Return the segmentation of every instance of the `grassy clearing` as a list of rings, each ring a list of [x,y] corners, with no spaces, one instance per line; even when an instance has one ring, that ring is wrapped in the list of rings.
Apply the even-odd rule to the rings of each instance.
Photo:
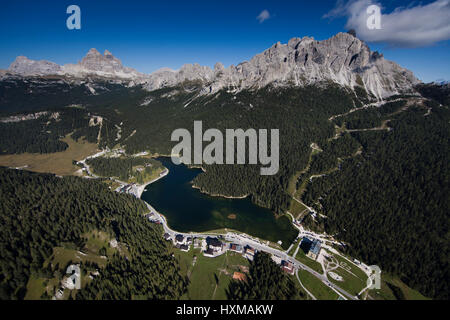
[[[364,281],[358,278],[347,271],[340,267],[336,269],[331,271],[337,274],[343,278],[343,281],[340,281],[334,280],[328,273],[327,276],[331,283],[332,282],[348,292],[353,295],[358,295],[361,290],[366,287],[367,283]]]
[[[369,294],[373,299],[378,300],[430,300],[430,298],[427,298],[417,291],[409,287],[398,278],[389,274],[383,273],[382,274],[381,288],[379,289],[369,290]]]
[[[63,268],[70,263],[90,262],[98,264],[100,267],[104,267],[106,264],[107,258],[102,257],[97,254],[89,253],[84,254],[77,250],[60,247],[56,247],[53,249],[53,253],[50,259],[47,263],[51,263],[54,267],[57,263],[61,268]]]
[[[294,199],[292,199],[290,205],[289,211],[293,216],[297,218],[307,209],[303,204],[299,202]]]
[[[187,294],[182,297],[185,299],[192,299],[197,300],[201,299],[208,300],[214,299],[217,300],[226,299],[226,291],[235,271],[240,271],[249,265],[248,261],[239,254],[231,252],[227,253],[215,258],[204,257],[201,253],[199,249],[191,249],[188,253],[174,249],[175,256],[179,259],[181,272],[189,277],[190,281]],[[193,264],[194,256],[198,257],[194,266]]]
[[[345,258],[339,255],[328,252],[330,251],[325,250],[328,254],[333,256],[338,262],[340,267],[341,267],[348,270],[352,273],[358,278],[362,280],[365,283],[367,280],[368,276],[356,265],[352,262],[350,258]]]
[[[192,264],[193,262],[194,256],[198,256],[202,254],[201,253],[200,249],[192,249],[188,252],[184,252],[180,250],[176,249],[174,249],[174,254],[177,259],[178,259],[180,267],[180,273],[184,275],[189,277],[191,272],[193,268]]]
[[[139,182],[135,176],[130,177],[127,182],[130,183],[139,183],[144,184],[154,180],[158,178],[160,175],[166,168],[162,167],[164,168],[152,168],[151,173],[147,173],[144,171],[142,171],[142,181]],[[137,173],[137,169],[140,168],[145,168],[142,166],[136,166],[132,168],[133,172],[133,174]]]
[[[297,186],[298,180],[302,174],[309,171],[310,165],[312,161],[312,157],[317,154],[321,152],[322,151],[312,148],[311,151],[307,165],[302,171],[297,171],[291,178],[288,185],[288,193],[295,198],[300,199],[305,189],[309,179],[305,179],[300,187],[297,190]],[[293,213],[292,210],[291,213]]]
[[[309,181],[309,179],[304,179],[304,180],[300,186],[294,194],[294,198],[301,200],[302,195],[306,189],[306,187]]]
[[[190,299],[200,300],[211,300],[217,284],[220,282],[221,274],[219,270],[225,266],[226,255],[222,255],[218,257],[214,258],[204,257],[201,253],[197,257],[197,262],[193,269],[190,279],[190,284],[189,284],[187,297]]]
[[[299,272],[299,276],[302,283],[318,300],[338,300],[339,295],[321,281],[315,277],[310,273],[300,268]]]
[[[69,135],[61,140],[67,143],[69,147],[65,151],[61,152],[46,154],[32,154],[28,153],[9,155],[4,155],[0,156],[0,166],[13,167],[21,167],[28,166],[26,170],[43,173],[53,173],[57,175],[72,175],[80,168],[72,164],[73,159],[78,161],[83,159],[90,155],[95,154],[98,150],[97,144],[89,143],[80,139],[76,143]]]
[[[65,274],[65,268],[71,263],[82,263],[81,285],[83,289],[92,280],[89,276],[97,267],[88,268],[83,271],[83,265],[87,262],[96,264],[98,268],[102,268],[106,266],[108,256],[112,256],[118,249],[121,254],[129,255],[127,249],[121,246],[117,249],[109,247],[110,236],[104,232],[95,230],[83,235],[85,242],[83,252],[76,250],[74,244],[67,243],[62,246],[53,248],[53,253],[43,264],[43,268],[51,267],[52,275],[47,278],[40,278],[35,276],[31,276],[27,284],[27,291],[25,299],[32,300],[40,299],[46,291],[49,296],[53,296],[54,292],[61,287],[60,281]],[[64,290],[63,299],[67,299],[70,295],[74,298],[76,291]],[[59,272],[58,276],[55,274]]]
[[[86,239],[85,250],[92,254],[101,254],[100,251],[101,249],[105,250],[107,257],[112,256],[116,250],[116,249],[110,247],[109,243],[111,238],[107,233],[100,231],[95,230],[88,233],[82,237]]]
[[[100,177],[111,179],[117,179],[129,184],[133,183],[142,184],[146,184],[159,178],[161,173],[167,169],[156,162],[149,163],[147,160],[147,165],[139,164],[141,165],[135,165],[129,170],[128,165],[131,165],[132,160],[138,161],[140,160],[151,159],[147,156],[132,157],[128,156],[110,157],[114,154],[111,152],[88,163],[91,169],[92,173]],[[111,170],[101,170],[102,162],[102,159],[106,164],[108,160],[113,161],[110,165],[118,165],[119,168]],[[113,182],[104,181],[113,187],[115,186]],[[124,163],[128,162],[126,170],[124,167]],[[121,161],[123,163],[119,165]],[[125,173],[127,173],[125,177]]]
[[[55,276],[51,278],[38,278],[34,276],[31,276],[27,284],[27,292],[25,298],[27,300],[38,300],[46,293],[51,296],[60,288],[61,284],[60,285],[61,278],[65,273],[65,269],[69,263],[90,262],[96,263],[100,267],[105,267],[107,259],[100,256],[90,253],[83,255],[77,250],[60,247],[54,247],[52,256],[44,262],[44,267],[46,267],[50,264],[55,271],[59,270],[59,276]],[[81,281],[81,286],[85,287],[89,281],[91,281],[88,274],[82,274]],[[71,291],[67,289],[64,290],[63,299],[67,299],[71,294],[73,298],[76,294],[75,290]]]
[[[299,178],[303,171],[299,171],[295,173],[290,179],[287,190],[288,194],[292,196],[295,193],[296,189],[297,182]]]
[[[39,300],[44,292],[45,292],[45,279],[39,278],[37,278],[33,276],[31,276],[27,284],[27,292],[24,299],[27,300]]]
[[[331,253],[330,251],[323,249],[330,258],[327,258],[327,265],[326,269],[328,269],[332,272],[342,277],[344,281],[338,281],[334,279],[328,274],[327,275],[328,279],[353,295],[358,295],[361,290],[367,286],[367,275],[356,265],[349,260],[337,254]]]
[[[323,273],[323,269],[321,264],[318,262],[306,256],[306,255],[302,249],[299,249],[295,258],[295,259],[308,266],[314,270],[322,274]]]

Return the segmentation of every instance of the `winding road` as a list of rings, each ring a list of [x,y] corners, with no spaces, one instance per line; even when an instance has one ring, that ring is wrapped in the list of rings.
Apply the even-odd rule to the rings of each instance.
[[[186,237],[192,237],[202,238],[223,236],[226,241],[236,243],[244,247],[249,246],[259,251],[262,251],[277,256],[283,260],[292,263],[294,266],[297,277],[301,285],[308,294],[315,299],[315,298],[302,284],[298,276],[298,269],[300,268],[310,273],[320,280],[326,285],[338,291],[350,300],[358,300],[358,298],[352,295],[336,285],[328,281],[326,276],[317,272],[306,265],[300,262],[293,257],[288,255],[287,252],[271,247],[259,239],[246,234],[240,234],[233,232],[228,232],[224,235],[219,235],[215,233],[197,233],[193,232],[187,233],[178,232],[171,229],[168,225],[166,218],[148,203],[143,200],[149,210],[149,212],[145,214],[152,213],[156,218],[151,219],[158,221],[162,226],[165,233],[168,233],[173,240],[176,235],[180,234]],[[78,162],[79,164],[83,164],[89,176],[93,178],[102,178],[92,173],[89,166],[87,165],[86,160],[98,157],[106,153],[106,151],[102,151],[96,154]],[[302,234],[303,229],[293,224]],[[139,194],[134,194],[135,196],[139,198]],[[163,177],[163,176],[154,180],[156,181]],[[312,208],[306,207],[312,211],[314,210]]]

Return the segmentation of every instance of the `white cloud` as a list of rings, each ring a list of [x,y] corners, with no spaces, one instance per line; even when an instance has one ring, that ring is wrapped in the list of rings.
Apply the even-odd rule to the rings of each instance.
[[[437,42],[450,39],[450,0],[437,0],[429,4],[404,7],[397,8],[390,13],[381,15],[381,29],[376,29],[370,30],[367,26],[367,20],[369,16],[366,11],[367,7],[372,4],[378,5],[383,13],[382,4],[368,0],[352,0],[346,3],[341,0],[338,0],[335,8],[325,15],[324,18],[331,18],[339,16],[344,16],[348,17],[346,28],[351,29],[355,29],[358,37],[369,42],[383,42],[393,46],[408,47],[417,47],[433,45]]]
[[[270,14],[268,10],[263,10],[257,17],[256,19],[260,22],[258,23],[263,23],[264,21],[269,19],[270,18]]]

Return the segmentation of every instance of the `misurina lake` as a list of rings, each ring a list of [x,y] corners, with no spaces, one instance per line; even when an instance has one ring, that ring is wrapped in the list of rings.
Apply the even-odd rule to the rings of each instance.
[[[209,196],[192,187],[192,181],[197,175],[203,172],[199,169],[191,169],[184,165],[176,165],[167,157],[156,158],[170,171],[168,175],[152,184],[147,186],[141,198],[149,203],[159,212],[165,216],[171,229],[181,232],[203,232],[225,228],[232,229],[273,242],[282,241],[282,246],[287,248],[297,235],[297,231],[292,226],[289,218],[285,216],[276,218],[272,211],[253,204],[249,198],[241,199],[231,199]]]

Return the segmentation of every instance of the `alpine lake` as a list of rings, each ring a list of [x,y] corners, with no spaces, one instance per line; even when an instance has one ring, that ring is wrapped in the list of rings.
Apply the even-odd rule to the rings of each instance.
[[[159,157],[155,159],[159,161],[170,171],[168,175],[147,186],[141,197],[150,204],[159,212],[165,216],[170,228],[177,231],[186,233],[191,232],[204,232],[222,229],[231,229],[273,242],[282,241],[282,247],[286,249],[296,237],[298,233],[287,216],[276,217],[272,211],[254,204],[249,198],[228,198],[207,195],[192,187],[192,180],[203,170],[190,168],[185,165],[175,165],[169,157]]]

